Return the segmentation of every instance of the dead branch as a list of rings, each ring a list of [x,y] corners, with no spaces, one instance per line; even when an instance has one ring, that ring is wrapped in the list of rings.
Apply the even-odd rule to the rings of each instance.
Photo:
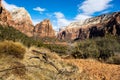
[[[31,51],[39,54],[47,54],[36,50],[33,50]]]
[[[10,68],[5,69],[1,70],[0,71],[0,72],[4,72],[16,69],[28,67],[33,67],[43,69],[41,68],[37,65],[29,65],[27,66],[22,66]]]

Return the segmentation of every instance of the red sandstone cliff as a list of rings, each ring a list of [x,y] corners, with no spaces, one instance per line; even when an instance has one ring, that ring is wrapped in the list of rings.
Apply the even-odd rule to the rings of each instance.
[[[39,37],[43,37],[41,38],[46,37],[51,37],[51,38],[55,37],[55,30],[54,32],[51,22],[50,24],[50,20],[46,19],[36,25],[34,31],[36,36],[37,35]]]
[[[31,18],[28,13],[24,8],[19,8],[15,9],[12,11],[11,12],[7,11],[1,3],[1,0],[0,1],[0,25],[11,26],[25,34],[30,37],[33,35],[33,27],[34,29]]]
[[[97,37],[101,37],[105,36],[106,33],[109,33],[113,35],[117,35],[120,36],[120,12],[113,12],[115,13],[107,14],[106,14],[92,18],[87,19],[84,21],[82,22],[84,23],[78,22],[72,23],[65,28],[65,29],[60,31],[57,36],[59,39],[73,40],[80,39],[82,40],[88,38]]]

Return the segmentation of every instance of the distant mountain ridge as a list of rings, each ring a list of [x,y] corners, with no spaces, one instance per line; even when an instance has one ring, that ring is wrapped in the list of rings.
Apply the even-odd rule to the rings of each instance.
[[[79,39],[83,39],[95,37],[105,36],[106,33],[111,33],[109,34],[118,35],[119,37],[120,33],[120,12],[113,12],[115,13],[101,15],[99,16],[87,19],[84,21],[82,22],[84,23],[78,22],[74,22],[69,25],[64,29],[59,32],[57,37],[60,39],[66,39],[70,40],[68,39],[72,40]]]

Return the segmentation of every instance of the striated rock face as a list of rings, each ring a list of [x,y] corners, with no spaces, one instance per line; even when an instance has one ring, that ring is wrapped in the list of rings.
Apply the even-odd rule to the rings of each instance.
[[[72,23],[65,28],[65,29],[60,31],[57,36],[59,39],[75,40],[80,39],[82,40],[83,39],[95,37],[101,37],[105,36],[106,33],[110,33],[111,34],[120,36],[120,12],[113,12],[115,13],[107,14],[106,14],[92,18],[87,19],[84,21],[82,22],[84,23],[78,22],[76,22]]]
[[[52,23],[51,25],[50,20],[46,19],[36,25],[34,31],[35,33],[33,34],[39,37],[43,37],[41,38],[46,37],[52,37],[50,38],[55,37],[55,32],[52,27]]]
[[[14,10],[10,12],[5,9],[3,5],[2,7],[1,0],[0,1],[0,25],[2,25],[11,26],[25,34],[30,37],[34,36],[33,35],[33,27],[34,29],[31,18],[27,11],[23,8],[14,9]]]
[[[30,37],[33,36],[33,28],[34,30],[33,24],[31,18],[29,14],[25,9],[26,8],[19,8],[15,9],[11,11],[12,21],[14,21],[13,25],[12,22],[10,25],[14,27],[18,30]]]
[[[17,23],[21,22],[20,23],[32,24],[32,21],[30,15],[25,9],[26,8],[20,7],[22,8],[18,8],[11,11],[12,19]]]

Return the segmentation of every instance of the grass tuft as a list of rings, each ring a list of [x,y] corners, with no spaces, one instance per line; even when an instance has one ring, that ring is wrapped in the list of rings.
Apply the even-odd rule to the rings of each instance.
[[[2,55],[9,56],[13,56],[15,58],[23,59],[24,57],[25,51],[26,53],[26,49],[21,43],[10,41],[2,41],[4,42],[0,42],[0,57],[2,57]]]

